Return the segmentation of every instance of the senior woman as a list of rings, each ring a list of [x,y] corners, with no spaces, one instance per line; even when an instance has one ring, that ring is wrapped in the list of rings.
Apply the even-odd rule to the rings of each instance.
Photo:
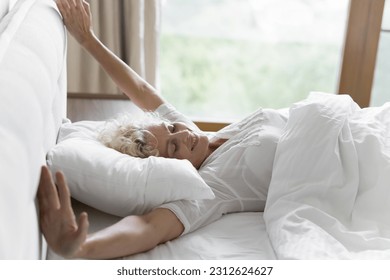
[[[274,110],[260,109],[241,121],[231,125],[210,136],[204,133],[189,119],[177,111],[158,94],[155,89],[142,79],[127,65],[118,58],[97,39],[92,29],[89,5],[81,0],[58,0],[57,4],[68,30],[85,49],[96,59],[122,91],[138,106],[146,112],[152,112],[151,121],[144,123],[117,122],[107,130],[102,132],[100,140],[108,146],[133,156],[146,157],[150,155],[189,160],[212,189],[215,195],[213,200],[178,201],[165,204],[142,216],[128,216],[111,226],[92,234],[88,234],[88,218],[86,213],[82,213],[77,221],[72,210],[69,191],[62,173],[56,173],[56,186],[47,167],[42,167],[38,193],[40,212],[41,229],[50,247],[58,254],[68,258],[113,258],[133,254],[151,249],[159,244],[176,238],[214,221],[227,213],[247,211],[263,211],[271,177],[274,156],[278,140],[286,123],[286,118]]]

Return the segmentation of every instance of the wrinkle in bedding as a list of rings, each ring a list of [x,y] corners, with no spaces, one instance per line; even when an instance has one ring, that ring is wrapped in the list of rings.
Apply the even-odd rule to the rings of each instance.
[[[308,98],[291,108],[289,121],[278,145],[275,157],[273,175],[271,182],[264,216],[270,238],[278,258],[283,259],[390,259],[390,168],[389,145],[390,117],[390,102],[381,107],[361,109],[348,96],[313,93]]]

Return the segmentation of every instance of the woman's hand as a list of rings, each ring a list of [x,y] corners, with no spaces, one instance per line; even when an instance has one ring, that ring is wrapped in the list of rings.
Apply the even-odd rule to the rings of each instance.
[[[63,17],[64,24],[66,25],[67,29],[78,42],[83,46],[89,39],[94,37],[92,26],[92,18],[89,3],[82,0],[57,0],[57,6]]]
[[[50,172],[46,166],[42,166],[41,175],[38,190],[38,194],[40,218],[40,226],[43,234],[51,249],[58,254],[66,258],[70,258],[77,257],[77,254],[81,251],[83,243],[85,242],[89,225],[88,218],[86,213],[82,213],[77,223],[71,204],[70,193],[66,183],[64,175],[60,172],[56,173],[57,188],[53,181]]]

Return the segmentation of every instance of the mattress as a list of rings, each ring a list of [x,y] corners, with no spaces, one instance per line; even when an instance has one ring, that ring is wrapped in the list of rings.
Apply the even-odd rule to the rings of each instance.
[[[193,232],[182,236],[172,241],[162,244],[147,252],[121,258],[123,260],[275,260],[275,255],[267,234],[263,217],[263,213],[257,212],[249,212],[245,213],[235,213],[226,215],[215,222],[199,229]],[[112,224],[121,218],[114,216],[99,211],[77,201],[73,200],[73,205],[76,213],[83,211],[88,212],[90,223],[90,233]],[[48,255],[48,259],[63,259],[59,256],[49,250]]]

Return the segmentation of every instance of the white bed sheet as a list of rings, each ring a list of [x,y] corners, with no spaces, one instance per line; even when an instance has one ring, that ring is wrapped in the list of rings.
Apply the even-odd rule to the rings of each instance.
[[[196,231],[180,237],[178,239],[162,244],[147,252],[121,258],[127,260],[232,260],[271,260],[275,259],[275,255],[270,243],[263,218],[263,213],[247,212],[249,213],[236,213],[223,216],[221,219]],[[87,211],[90,219],[90,232],[94,232],[119,220],[120,218],[104,213],[73,200],[74,209],[77,214],[81,211]],[[49,250],[48,255],[48,259],[62,259],[57,255]]]

